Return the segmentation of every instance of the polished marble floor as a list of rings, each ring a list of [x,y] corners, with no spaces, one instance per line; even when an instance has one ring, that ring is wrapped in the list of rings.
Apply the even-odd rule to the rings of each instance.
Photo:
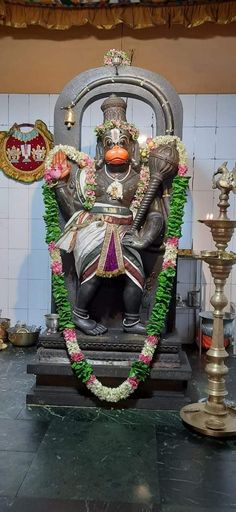
[[[9,348],[0,354],[0,512],[162,512],[230,512],[236,509],[236,439],[220,440],[203,437],[186,429],[179,418],[178,411],[163,411],[88,409],[25,407],[25,397],[35,378],[26,374],[27,363],[35,359],[35,350]],[[200,359],[197,350],[192,349],[189,355],[194,374],[188,391],[193,401],[204,397],[206,382],[204,367],[205,355]],[[227,384],[230,399],[234,400],[236,393],[236,380],[234,376],[236,368],[236,358],[231,356],[227,362],[230,369]]]

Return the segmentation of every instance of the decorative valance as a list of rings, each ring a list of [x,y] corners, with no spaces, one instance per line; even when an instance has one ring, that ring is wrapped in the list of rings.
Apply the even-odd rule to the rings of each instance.
[[[183,25],[188,28],[195,27],[207,22],[226,24],[236,21],[236,1],[228,1],[220,0],[216,1],[184,0],[91,0],[23,0],[19,1],[5,0],[0,0],[0,25],[22,28],[32,25],[37,25],[51,29],[65,30],[73,26],[81,26],[88,23],[100,29],[110,29],[122,23],[134,29],[151,27],[158,25],[166,25],[171,26],[177,24]]]

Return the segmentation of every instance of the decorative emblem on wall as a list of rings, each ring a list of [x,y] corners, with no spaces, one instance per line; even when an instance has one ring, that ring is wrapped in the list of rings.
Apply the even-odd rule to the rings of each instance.
[[[53,144],[53,137],[47,128],[46,124],[42,120],[37,120],[34,125],[26,123],[13,125],[8,132],[4,131],[0,132],[0,168],[10,177],[22,182],[32,182],[41,179],[44,173],[44,161]],[[27,131],[23,131],[22,128],[28,128],[30,129]]]

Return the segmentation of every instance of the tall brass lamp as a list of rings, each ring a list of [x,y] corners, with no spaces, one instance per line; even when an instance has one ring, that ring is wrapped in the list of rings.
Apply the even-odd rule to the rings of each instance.
[[[216,251],[202,251],[201,256],[202,260],[208,263],[215,287],[214,293],[210,301],[214,309],[213,314],[213,328],[212,343],[210,348],[207,353],[207,360],[206,371],[208,378],[208,397],[206,403],[197,403],[185,406],[180,410],[180,415],[184,423],[190,426],[195,430],[207,436],[220,437],[236,435],[236,409],[224,401],[227,394],[225,383],[225,376],[228,372],[228,368],[224,365],[224,359],[229,356],[224,346],[223,315],[223,311],[228,303],[228,300],[224,293],[224,289],[227,279],[236,260],[236,253],[225,251],[231,239],[236,225],[236,221],[228,219],[227,210],[229,206],[229,195],[232,190],[236,194],[236,167],[230,172],[227,168],[227,162],[224,162],[213,175],[213,188],[218,188],[220,192],[218,205],[219,209],[219,215],[217,219],[199,220],[211,229],[212,236],[216,247]]]

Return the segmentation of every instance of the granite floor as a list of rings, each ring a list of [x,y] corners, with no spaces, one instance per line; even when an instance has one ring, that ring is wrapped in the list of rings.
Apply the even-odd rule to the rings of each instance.
[[[179,418],[178,411],[112,410],[96,408],[83,409],[40,407],[25,408],[25,398],[35,378],[26,374],[27,363],[35,359],[35,349],[16,349],[10,347],[0,355],[0,512],[150,512],[228,512],[236,510],[236,439],[220,440],[203,437],[186,429]],[[200,359],[197,350],[193,348],[188,352],[193,371],[193,377],[188,391],[193,401],[204,397],[206,381],[204,371],[205,355]],[[234,400],[236,393],[236,384],[233,377],[236,366],[236,358],[231,356],[227,362],[230,369],[227,384],[230,399]]]

